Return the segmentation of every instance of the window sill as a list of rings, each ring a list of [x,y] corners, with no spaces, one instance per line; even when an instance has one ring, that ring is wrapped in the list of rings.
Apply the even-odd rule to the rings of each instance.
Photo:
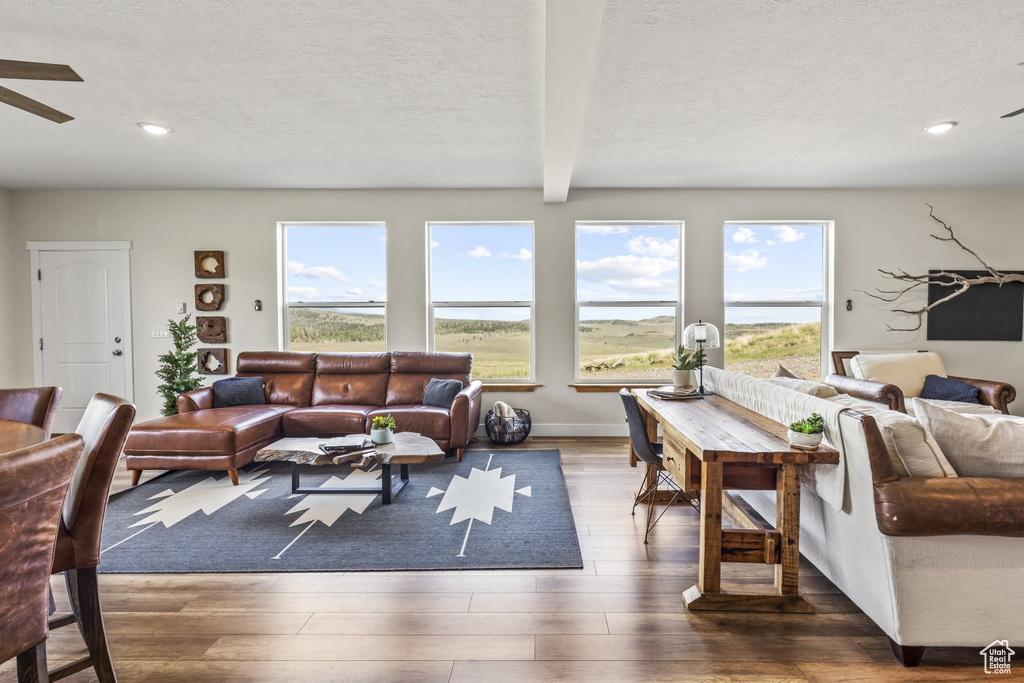
[[[654,383],[646,382],[642,383],[636,382],[604,383],[579,383],[568,385],[580,393],[592,393],[617,392],[624,388],[632,390],[638,388],[655,388],[671,382],[671,380],[666,380]]]
[[[532,392],[544,385],[532,383],[484,383],[482,386],[482,392]]]

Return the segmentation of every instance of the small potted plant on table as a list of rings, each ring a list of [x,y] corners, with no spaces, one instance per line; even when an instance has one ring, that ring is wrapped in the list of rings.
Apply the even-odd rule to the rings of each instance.
[[[810,417],[800,421],[789,424],[788,438],[791,445],[801,448],[813,450],[822,442],[824,427],[823,418],[818,413],[812,413]]]
[[[376,416],[372,419],[370,436],[373,443],[379,445],[392,443],[393,438],[393,434],[397,427],[396,421],[390,413],[386,416]]]
[[[692,386],[691,370],[699,369],[704,363],[704,353],[701,349],[693,352],[686,352],[681,344],[674,356],[673,371],[673,386],[680,387]]]

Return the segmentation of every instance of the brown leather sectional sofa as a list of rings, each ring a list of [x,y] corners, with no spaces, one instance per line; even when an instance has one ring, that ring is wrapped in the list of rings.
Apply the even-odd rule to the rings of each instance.
[[[357,353],[243,352],[237,357],[237,377],[263,377],[267,404],[213,408],[213,389],[205,388],[178,396],[179,414],[138,424],[132,430],[125,445],[126,463],[136,484],[145,469],[187,469],[226,470],[236,484],[238,468],[252,462],[257,451],[280,437],[328,437],[368,432],[373,416],[393,414],[401,431],[417,432],[434,440],[444,450],[455,449],[459,458],[479,424],[481,405],[481,382],[471,380],[472,354],[415,352]],[[457,379],[465,385],[449,409],[421,404],[430,378]]]

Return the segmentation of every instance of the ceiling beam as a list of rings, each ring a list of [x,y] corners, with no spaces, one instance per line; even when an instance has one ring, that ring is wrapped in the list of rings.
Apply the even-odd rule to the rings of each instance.
[[[544,202],[564,203],[567,199],[574,164],[582,136],[589,87],[594,71],[598,42],[606,0],[547,0],[545,6],[544,140]]]

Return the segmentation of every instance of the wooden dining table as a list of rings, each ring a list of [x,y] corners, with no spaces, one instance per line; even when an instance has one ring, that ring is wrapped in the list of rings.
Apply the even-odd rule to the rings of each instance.
[[[46,440],[46,434],[44,430],[31,424],[5,419],[0,419],[0,454],[38,444]]]

